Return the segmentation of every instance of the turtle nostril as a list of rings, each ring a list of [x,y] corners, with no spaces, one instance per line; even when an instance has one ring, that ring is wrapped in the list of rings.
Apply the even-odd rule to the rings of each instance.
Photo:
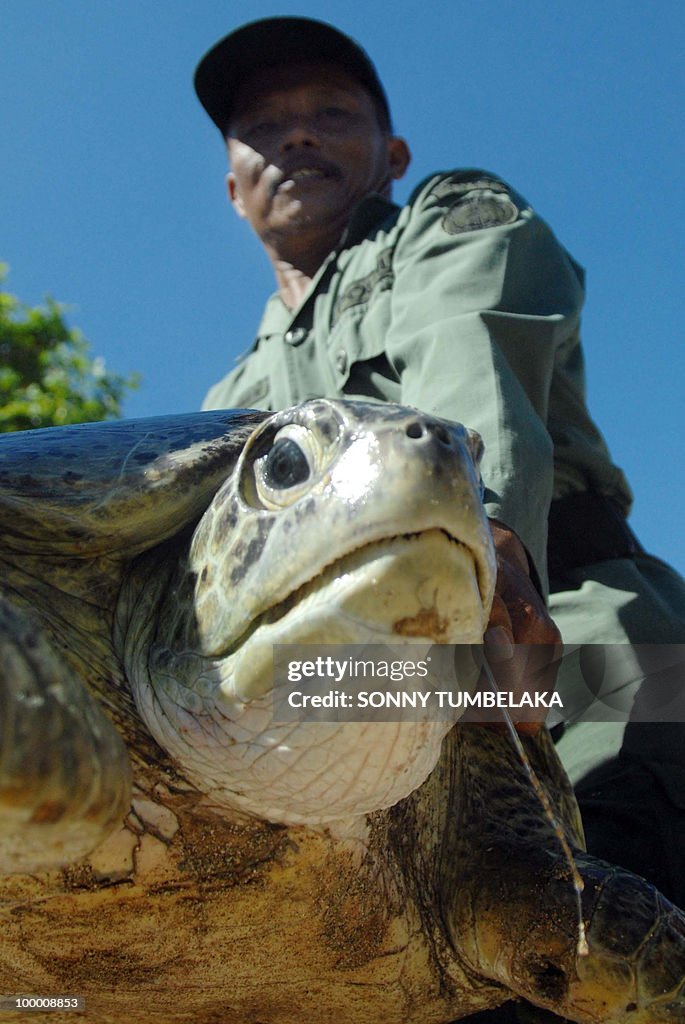
[[[447,447],[452,447],[452,439],[448,430],[442,425],[429,420],[425,422],[419,419],[410,422],[405,429],[406,434],[409,438],[418,440],[432,436],[440,443]]]
[[[422,437],[424,433],[424,428],[420,421],[415,420],[406,426],[406,432],[407,436],[413,439],[418,439]]]

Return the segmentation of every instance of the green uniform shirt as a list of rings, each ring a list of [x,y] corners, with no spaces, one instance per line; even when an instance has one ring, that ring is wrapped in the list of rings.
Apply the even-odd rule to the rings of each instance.
[[[299,308],[289,311],[277,294],[268,301],[255,343],[237,367],[207,393],[204,409],[240,406],[277,410],[317,396],[399,402],[476,428],[485,442],[483,473],[487,512],[515,530],[532,556],[541,578],[545,578],[546,513],[550,500],[583,489],[613,496],[627,512],[632,497],[622,473],[612,464],[606,447],[586,408],[579,320],[584,295],[582,270],[559,244],[549,228],[520,196],[485,171],[457,170],[425,178],[402,208],[374,194],[359,205],[340,245],[324,262]]]

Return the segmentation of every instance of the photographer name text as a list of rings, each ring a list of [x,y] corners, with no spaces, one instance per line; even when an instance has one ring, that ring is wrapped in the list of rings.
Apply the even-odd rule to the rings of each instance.
[[[431,691],[410,691],[382,690],[350,692],[336,689],[324,693],[312,694],[297,690],[290,692],[287,697],[288,706],[293,709],[320,708],[338,709],[428,708],[432,706],[442,709],[449,708],[511,709],[564,707],[558,692],[514,693],[510,691],[479,691],[475,693],[443,690]]]

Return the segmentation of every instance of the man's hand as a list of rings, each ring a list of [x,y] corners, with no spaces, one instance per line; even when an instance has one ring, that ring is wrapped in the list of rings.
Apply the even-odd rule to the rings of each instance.
[[[488,626],[484,636],[485,654],[500,691],[511,691],[518,699],[522,693],[553,693],[561,650],[561,636],[530,577],[528,557],[517,535],[496,520],[489,520],[497,558],[497,574],[496,589]],[[546,716],[546,708],[523,707],[509,711],[518,733],[533,734],[540,729]]]

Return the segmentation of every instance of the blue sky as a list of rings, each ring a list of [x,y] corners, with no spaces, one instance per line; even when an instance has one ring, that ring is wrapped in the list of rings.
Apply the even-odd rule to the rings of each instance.
[[[685,228],[682,46],[685,10],[681,2],[510,0],[488,3],[475,0],[290,2],[194,0],[2,0],[3,56],[0,65],[3,153],[0,199],[0,259],[12,266],[6,287],[31,304],[49,294],[71,306],[69,315],[114,372],[141,371],[144,384],[125,404],[128,417],[195,410],[207,389],[251,342],[264,300],[273,287],[269,265],[245,224],[235,218],[225,198],[225,157],[220,137],[196,101],[190,82],[195,63],[208,47],[239,23],[272,14],[305,14],[329,20],[361,41],[374,59],[389,93],[398,131],[411,141],[415,161],[396,195],[401,201],[425,174],[450,167],[483,167],[503,177],[526,196],[588,272],[588,293],[584,330],[591,408],[637,496],[632,522],[647,548],[685,570],[682,512],[685,502],[682,447],[685,364],[683,341],[684,265],[681,234]]]

